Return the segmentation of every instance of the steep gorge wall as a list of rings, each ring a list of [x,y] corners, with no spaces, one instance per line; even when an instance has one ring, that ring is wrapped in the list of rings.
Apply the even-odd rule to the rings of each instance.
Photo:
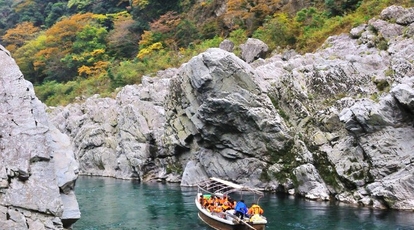
[[[71,137],[76,155],[80,163],[80,173],[143,180],[163,180],[180,183],[184,186],[192,185],[209,176],[214,176],[270,190],[302,195],[310,199],[337,200],[344,202],[379,208],[414,209],[413,166],[414,156],[411,150],[414,146],[413,112],[414,56],[413,25],[414,10],[395,6],[386,8],[378,18],[370,20],[368,24],[354,28],[350,33],[329,38],[316,53],[299,55],[292,51],[274,55],[267,59],[261,59],[253,46],[266,47],[256,41],[248,41],[243,48],[247,52],[240,58],[222,49],[210,49],[178,68],[159,72],[157,77],[144,77],[141,85],[124,87],[115,99],[94,97],[83,103],[75,103],[65,107],[54,108],[50,116],[59,130]]]
[[[61,229],[70,227],[81,216],[74,192],[74,186],[77,176],[78,165],[75,159],[69,137],[61,133],[48,121],[48,117],[45,111],[46,107],[36,98],[32,84],[25,80],[17,65],[12,58],[9,52],[0,45],[0,229]]]

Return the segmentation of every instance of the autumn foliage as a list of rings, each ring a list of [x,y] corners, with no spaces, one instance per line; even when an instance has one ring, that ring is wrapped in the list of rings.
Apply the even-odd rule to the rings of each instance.
[[[34,83],[37,94],[41,100],[50,105],[70,103],[78,97],[86,97],[96,93],[110,96],[114,90],[127,84],[139,84],[142,76],[151,74],[162,69],[177,67],[199,53],[211,47],[216,47],[225,39],[229,39],[235,43],[235,54],[239,52],[238,47],[250,37],[262,39],[273,50],[296,49],[297,52],[311,52],[318,48],[328,36],[345,32],[379,14],[382,9],[390,5],[399,4],[410,7],[414,5],[413,0],[378,0],[374,1],[340,0],[294,1],[270,0],[109,0],[105,1],[81,0],[58,1],[54,0],[2,0],[0,4],[0,41],[12,54],[26,78]]]

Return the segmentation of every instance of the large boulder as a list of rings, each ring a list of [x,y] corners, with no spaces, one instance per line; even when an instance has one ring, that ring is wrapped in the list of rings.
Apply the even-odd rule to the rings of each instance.
[[[268,167],[273,152],[283,152],[291,139],[285,124],[269,98],[255,79],[253,68],[232,53],[214,47],[195,57],[180,68],[179,72],[170,85],[170,92],[166,100],[166,110],[168,111],[166,119],[166,134],[164,144],[179,157],[183,155],[191,155],[190,162],[184,170],[182,185],[192,185],[203,178],[198,175],[205,175],[214,176],[246,182],[252,185],[260,185],[260,176],[263,172],[263,168]]]
[[[61,229],[70,227],[73,222],[80,218],[80,213],[74,192],[74,187],[77,176],[78,165],[74,158],[70,139],[66,136],[61,134],[49,121],[45,111],[46,107],[37,99],[32,84],[25,80],[18,67],[4,47],[0,46],[0,173],[0,225],[2,229]]]

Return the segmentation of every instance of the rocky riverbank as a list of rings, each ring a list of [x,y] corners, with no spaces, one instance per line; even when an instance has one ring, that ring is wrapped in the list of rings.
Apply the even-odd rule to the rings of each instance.
[[[55,108],[50,115],[51,119],[61,132],[68,134],[73,142],[76,155],[80,161],[80,173],[129,179],[134,178],[141,180],[164,180],[190,186],[209,176],[214,176],[271,190],[301,195],[310,199],[337,200],[348,203],[374,207],[412,210],[414,206],[413,171],[414,156],[411,150],[414,146],[413,111],[413,57],[414,53],[413,28],[414,10],[393,6],[384,10],[379,17],[355,28],[348,34],[330,37],[317,52],[303,55],[290,51],[263,59],[268,47],[257,39],[249,39],[242,47],[242,55],[238,57],[232,53],[232,44],[227,41],[222,43],[221,48],[210,49],[194,58],[179,68],[160,71],[156,77],[144,77],[141,85],[123,87],[115,99],[94,97],[87,99],[85,103],[72,104],[63,108]]]
[[[71,225],[80,215],[73,189],[78,174],[105,176],[125,179],[156,180],[179,183],[183,186],[191,186],[208,177],[213,176],[269,190],[294,194],[317,200],[333,200],[370,207],[414,210],[414,156],[412,150],[414,146],[414,38],[414,10],[393,6],[384,10],[379,17],[353,29],[349,33],[330,37],[318,51],[302,55],[289,51],[273,54],[266,58],[267,46],[259,40],[250,39],[241,47],[242,51],[240,57],[232,53],[233,45],[225,40],[219,48],[210,49],[198,55],[179,68],[160,71],[155,77],[143,76],[142,84],[123,87],[115,99],[96,96],[64,107],[47,108],[36,98],[32,85],[26,81],[8,52],[0,46],[1,113],[0,146],[0,226],[23,229],[28,227],[60,229]]]

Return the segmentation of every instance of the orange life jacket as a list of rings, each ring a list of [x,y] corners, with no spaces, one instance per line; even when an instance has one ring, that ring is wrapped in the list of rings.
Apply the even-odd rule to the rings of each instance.
[[[214,209],[215,212],[222,212],[223,210],[224,209],[220,206],[216,206]]]
[[[263,210],[259,205],[255,204],[250,207],[252,208],[249,208],[248,213],[250,215],[259,214],[263,214]]]

